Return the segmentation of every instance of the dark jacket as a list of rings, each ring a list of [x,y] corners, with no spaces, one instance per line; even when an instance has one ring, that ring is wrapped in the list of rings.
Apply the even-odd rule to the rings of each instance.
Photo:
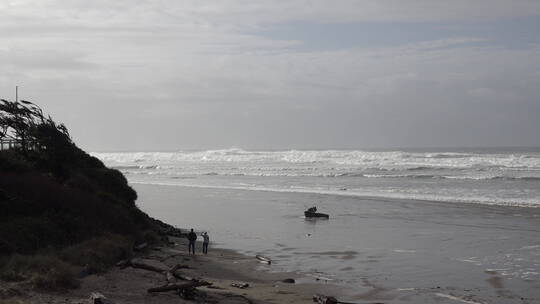
[[[192,232],[191,231],[188,235],[188,237],[187,237],[190,242],[195,242],[197,238],[197,237],[196,233]]]

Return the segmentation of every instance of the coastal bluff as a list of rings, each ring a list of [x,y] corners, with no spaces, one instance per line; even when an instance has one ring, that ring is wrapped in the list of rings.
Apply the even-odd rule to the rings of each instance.
[[[137,193],[128,185],[126,178],[119,171],[108,168],[99,160],[76,146],[64,124],[58,124],[49,116],[44,115],[40,107],[30,102],[0,100],[0,139],[2,143],[0,154],[0,281],[22,283],[33,289],[59,290],[76,287],[81,276],[103,272],[120,260],[131,257],[134,246],[144,243],[150,244],[165,239],[166,232],[174,228],[150,217],[136,206]]]

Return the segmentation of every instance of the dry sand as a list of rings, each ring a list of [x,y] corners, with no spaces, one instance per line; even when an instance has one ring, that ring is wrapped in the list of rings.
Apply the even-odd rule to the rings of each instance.
[[[339,295],[339,288],[330,284],[311,284],[285,283],[280,281],[295,277],[289,273],[275,273],[259,269],[259,262],[255,257],[242,255],[230,250],[210,248],[208,255],[198,254],[192,257],[188,254],[185,239],[175,239],[175,246],[150,248],[138,257],[156,265],[171,267],[177,264],[188,265],[189,269],[181,269],[181,273],[186,276],[203,279],[213,284],[209,287],[198,287],[199,292],[194,300],[186,300],[182,298],[174,291],[154,293],[148,293],[147,289],[167,284],[164,274],[131,267],[122,269],[116,268],[104,274],[88,276],[82,279],[81,286],[77,289],[61,293],[40,293],[33,291],[24,291],[22,296],[0,301],[0,303],[30,303],[34,304],[55,303],[90,303],[90,295],[94,292],[100,292],[114,303],[126,304],[151,303],[161,304],[188,303],[313,303],[312,296],[316,293],[331,295]],[[242,289],[231,286],[232,283],[248,283],[249,287]]]

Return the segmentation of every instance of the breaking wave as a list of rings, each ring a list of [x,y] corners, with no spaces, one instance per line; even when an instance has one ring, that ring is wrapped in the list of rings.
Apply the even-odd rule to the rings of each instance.
[[[167,163],[258,163],[317,164],[343,166],[350,166],[366,168],[371,167],[390,169],[424,170],[468,168],[505,167],[510,168],[531,168],[540,169],[540,153],[533,153],[521,155],[498,153],[435,153],[392,151],[374,152],[376,151],[346,150],[307,151],[296,150],[282,151],[250,151],[234,148],[234,149],[199,151],[114,153],[94,153],[92,154],[107,163],[127,164],[146,163],[160,164]]]
[[[414,198],[426,197],[432,199],[436,197],[456,201],[469,201],[474,193],[476,200],[488,203],[523,202],[540,202],[540,152],[509,153],[500,151],[484,152],[435,152],[338,150],[312,151],[293,150],[283,151],[249,151],[237,148],[223,150],[158,152],[92,153],[106,164],[125,173],[130,181],[147,182],[187,181],[216,186],[226,186],[232,183],[252,182],[263,188],[285,188],[290,190],[290,185],[311,188],[315,186],[326,189],[337,189],[341,192],[352,193],[341,189],[354,189],[369,188],[372,196],[392,197],[397,191],[415,193]],[[440,196],[444,192],[449,192],[447,196]]]

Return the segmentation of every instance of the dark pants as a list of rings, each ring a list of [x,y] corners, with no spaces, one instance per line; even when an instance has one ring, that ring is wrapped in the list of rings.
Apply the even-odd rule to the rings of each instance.
[[[195,241],[189,241],[188,250],[189,253],[193,253],[195,256]]]
[[[208,253],[208,243],[203,243],[203,253],[206,254]]]

